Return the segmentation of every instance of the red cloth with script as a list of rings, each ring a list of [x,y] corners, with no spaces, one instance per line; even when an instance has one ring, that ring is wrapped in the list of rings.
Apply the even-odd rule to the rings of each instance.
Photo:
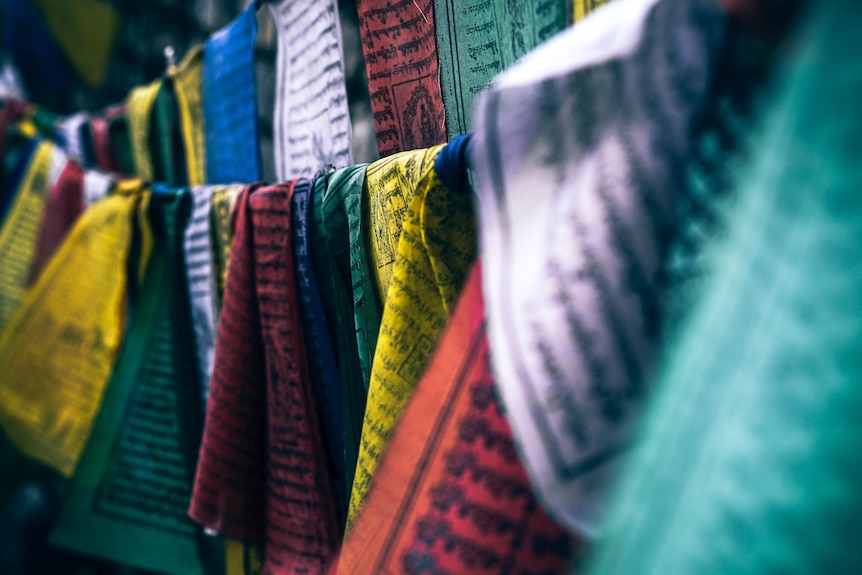
[[[447,141],[443,101],[440,87],[433,0],[359,0],[357,6],[371,102],[380,156],[384,157],[402,151],[430,147]]]
[[[330,570],[331,574],[424,573],[558,573],[566,570],[579,546],[564,529],[549,518],[534,496],[525,470],[517,456],[509,425],[499,408],[488,363],[488,342],[485,331],[479,263],[472,272],[451,319],[428,368],[401,419],[377,472],[367,502],[345,541],[338,561]]]
[[[95,117],[90,120],[90,126],[95,165],[100,169],[116,174],[120,173],[120,169],[119,162],[116,156],[110,132],[110,125],[112,118],[123,113],[123,109],[122,105],[117,105],[106,109],[102,117]]]
[[[265,543],[265,573],[320,573],[335,553],[339,531],[331,498],[319,421],[313,398],[299,314],[291,238],[290,211],[294,182],[268,186],[250,186],[239,196],[234,224],[235,234],[216,346],[216,361],[190,514],[196,521],[231,538],[251,543]]]
[[[30,283],[34,282],[85,208],[84,199],[84,173],[81,167],[72,161],[68,161],[62,171],[58,180],[49,192],[45,202],[37,245],[31,264],[30,275]]]

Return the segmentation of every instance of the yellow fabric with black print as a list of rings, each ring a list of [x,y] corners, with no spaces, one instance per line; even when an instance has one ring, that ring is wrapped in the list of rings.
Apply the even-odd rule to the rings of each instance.
[[[405,214],[417,185],[433,167],[434,161],[443,144],[429,148],[399,153],[371,163],[367,169],[362,201],[363,219],[368,222],[366,241],[370,249],[371,265],[380,303],[384,301],[392,275],[392,271]]]
[[[182,135],[185,154],[188,185],[201,185],[206,183],[205,154],[205,139],[201,89],[203,54],[203,45],[194,46],[180,64],[169,69],[168,76],[173,79],[176,98],[179,110]]]
[[[427,151],[430,157],[419,152],[411,152],[414,161],[431,166],[417,184],[406,209],[388,284],[380,330],[373,363],[356,473],[354,479],[349,509],[348,525],[355,519],[367,494],[375,470],[398,420],[424,370],[450,314],[476,254],[476,227],[471,195],[450,191],[440,180],[432,166],[440,146]]]
[[[31,263],[39,236],[39,228],[46,196],[50,186],[50,171],[52,154],[55,146],[48,142],[40,142],[32,153],[27,167],[0,233],[0,300],[0,331],[1,333],[22,302],[28,282]]]
[[[150,194],[139,187],[137,191],[112,195],[98,202],[84,213],[32,288],[0,337],[0,425],[14,444],[29,456],[55,469],[67,478],[72,475],[85,446],[123,338],[126,310],[127,261],[135,225],[144,226],[142,237],[151,236],[144,214]]]
[[[38,7],[54,37],[76,71],[87,84],[94,87],[102,83],[106,74],[111,53],[111,48],[120,23],[117,9],[109,2],[102,0],[33,0],[33,4]]]
[[[610,0],[574,0],[574,22],[576,23],[585,17],[597,8],[607,3]]]
[[[127,98],[125,113],[128,121],[135,171],[135,175],[151,182],[154,177],[153,162],[149,145],[150,129],[150,120],[155,101],[163,81],[159,79],[147,85],[133,89]]]

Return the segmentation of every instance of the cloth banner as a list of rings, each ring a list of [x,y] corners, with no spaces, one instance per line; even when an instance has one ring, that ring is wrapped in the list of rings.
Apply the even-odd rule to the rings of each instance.
[[[69,231],[85,209],[84,198],[84,172],[75,161],[66,161],[58,180],[50,189],[44,205],[39,232],[39,236],[32,259],[29,272],[29,284],[35,283],[45,266],[64,240]]]
[[[435,29],[434,0],[402,0],[395,2],[384,0],[359,0],[357,7],[362,44],[379,153],[382,158],[406,150],[429,147],[446,142],[445,117],[440,85]]]
[[[203,45],[196,45],[187,54],[180,64],[168,70],[168,77],[173,80],[175,94],[179,112],[182,137],[185,153],[186,183],[193,186],[206,184],[206,160],[204,128],[204,116],[202,106],[201,85],[203,57]]]
[[[313,181],[309,179],[297,180],[293,196],[292,215],[293,241],[300,309],[313,391],[323,429],[333,499],[339,526],[342,530],[346,519],[346,511],[349,488],[345,474],[345,434],[344,403],[335,352],[330,333],[311,254],[313,248],[309,228],[313,223]],[[347,325],[348,335],[352,332],[352,325]]]
[[[111,55],[111,47],[120,24],[117,8],[110,3],[102,0],[32,0],[41,12],[57,43],[82,79],[91,87],[99,86],[104,81]]]
[[[386,448],[393,429],[422,374],[444,328],[476,254],[476,227],[471,195],[450,191],[439,179],[435,171],[431,168],[418,183],[405,214],[385,303],[372,370],[357,466],[349,507],[349,523],[354,520],[363,503],[379,461]]]
[[[182,131],[179,108],[177,102],[174,82],[170,78],[162,82],[152,106],[152,133],[149,137],[149,149],[153,162],[154,181],[171,185],[180,185],[187,182],[185,155],[185,151],[182,139]]]
[[[318,170],[344,167],[352,165],[351,126],[346,92],[340,24],[336,0],[283,0],[267,5],[277,30],[278,48],[276,63],[276,88],[273,132],[276,178],[281,181],[314,176]]]
[[[24,299],[30,276],[30,268],[39,238],[39,228],[44,204],[50,188],[50,174],[55,146],[49,142],[40,142],[31,156],[22,180],[16,192],[8,214],[0,230],[0,268],[3,272],[0,276],[0,334],[4,330]]]
[[[135,167],[134,175],[149,181],[154,181],[153,159],[150,144],[150,136],[151,118],[155,101],[163,82],[161,78],[145,86],[138,87],[132,90],[127,99],[125,113],[128,120]]]
[[[862,571],[862,556],[854,550],[862,537],[859,445],[862,440],[862,386],[862,314],[862,254],[858,240],[862,229],[862,173],[857,156],[862,142],[862,117],[858,103],[862,88],[862,72],[855,56],[862,48],[862,40],[854,23],[862,16],[862,5],[848,0],[831,0],[810,5],[810,14],[792,42],[795,50],[766,110],[763,130],[752,140],[753,160],[735,172],[737,198],[725,207],[730,227],[707,255],[708,276],[691,313],[673,341],[635,451],[613,503],[590,574],[643,573],[708,573],[753,574],[854,573]]]
[[[573,0],[573,10],[574,8],[573,21],[576,23],[584,18],[597,8],[607,3],[610,0]]]
[[[614,2],[527,56],[498,79],[477,105],[472,155],[482,232],[484,288],[494,372],[515,437],[540,498],[554,516],[574,530],[595,534],[597,513],[651,379],[662,324],[664,293],[662,277],[667,247],[678,226],[673,205],[684,190],[684,173],[690,159],[692,132],[709,93],[726,34],[727,21],[721,6],[711,0],[625,0]]]
[[[439,80],[446,112],[446,122],[449,138],[465,133],[473,126],[472,117],[474,99],[490,82],[495,76],[512,66],[518,58],[565,29],[570,21],[566,0],[552,0],[540,2],[524,2],[508,0],[492,0],[473,3],[468,10],[457,0],[434,0],[436,20],[437,45],[440,71]]]
[[[374,162],[368,166],[363,194],[363,213],[367,214],[368,228],[366,234],[370,255],[370,261],[378,299],[382,304],[386,298],[404,219],[413,194],[419,183],[432,169],[437,155],[443,147],[442,145],[429,148],[400,153]]]
[[[62,246],[41,275],[0,337],[0,424],[13,442],[29,456],[52,467],[67,477],[72,475],[86,444],[124,334],[127,261],[131,242],[134,212],[141,199],[133,195],[118,195],[101,200],[83,214]]]
[[[337,170],[315,180],[309,207],[312,211],[313,223],[309,225],[310,240],[310,253],[318,280],[319,294],[335,350],[341,388],[342,412],[344,418],[345,470],[345,497],[349,496],[356,464],[363,419],[365,411],[367,385],[364,358],[360,351],[375,343],[379,324],[375,295],[371,288],[370,271],[367,267],[368,255],[359,221],[361,217],[361,201],[367,165],[363,164]],[[367,362],[370,374],[370,357]]]
[[[339,531],[334,510],[319,423],[307,368],[294,273],[290,218],[294,182],[267,187],[249,186],[238,201],[234,247],[216,346],[216,363],[206,418],[206,424],[189,514],[198,522],[240,543],[265,543],[265,572],[321,571],[335,551]]]
[[[381,462],[365,506],[345,541],[338,561],[329,572],[336,575],[400,572],[469,573],[560,573],[578,548],[565,530],[550,519],[534,497],[525,469],[516,455],[510,427],[499,408],[488,364],[489,345],[485,334],[480,271],[477,265],[469,277],[452,317]]]
[[[202,407],[206,405],[214,363],[217,308],[216,280],[213,261],[213,244],[211,230],[211,220],[213,188],[209,186],[197,186],[190,189],[193,203],[190,220],[184,232],[183,247],[191,310],[191,317],[198,360],[199,383],[203,399]]]
[[[143,225],[152,226],[153,244],[145,273],[135,299],[128,333],[64,508],[50,537],[53,544],[134,567],[172,575],[203,574],[196,543],[200,530],[187,516],[186,509],[191,493],[195,459],[203,419],[188,293],[183,258],[183,232],[192,208],[188,190],[153,192]]]
[[[216,309],[218,317],[222,308],[224,288],[227,275],[233,237],[233,218],[235,205],[239,195],[245,187],[242,183],[229,186],[214,186],[212,190],[211,226],[212,245],[214,273],[216,278],[217,302]]]
[[[233,22],[210,37],[204,47],[201,86],[205,136],[207,184],[227,184],[237,182],[256,182],[263,178],[259,143],[257,89],[255,74],[254,51],[257,28],[256,17],[257,1],[252,1]]]

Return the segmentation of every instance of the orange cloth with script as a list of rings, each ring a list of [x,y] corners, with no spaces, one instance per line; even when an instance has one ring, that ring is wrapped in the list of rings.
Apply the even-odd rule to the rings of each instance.
[[[550,519],[533,495],[525,469],[516,454],[510,428],[497,403],[488,364],[480,268],[476,264],[430,364],[400,422],[379,467],[366,503],[346,538],[338,561],[330,567],[330,575],[351,575],[405,572],[482,574],[565,571],[578,546],[564,529]]]

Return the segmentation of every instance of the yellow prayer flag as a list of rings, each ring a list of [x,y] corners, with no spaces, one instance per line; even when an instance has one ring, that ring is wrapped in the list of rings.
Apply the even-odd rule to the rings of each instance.
[[[67,477],[72,475],[86,443],[123,337],[126,300],[126,266],[132,234],[134,213],[141,196],[115,196],[104,198],[84,213],[25,299],[0,338],[0,424],[14,444],[29,456],[54,468]]]
[[[32,0],[42,13],[49,28],[60,46],[82,79],[91,86],[99,86],[104,79],[111,52],[111,47],[119,25],[119,18],[115,7],[109,2],[98,0]]]
[[[261,546],[249,544],[230,539],[225,539],[225,554],[226,564],[225,575],[262,575],[263,571],[263,550]]]
[[[149,145],[150,127],[150,119],[155,101],[162,83],[160,78],[147,85],[136,88],[131,91],[127,99],[125,112],[128,122],[136,175],[148,181],[152,181],[154,177],[154,169]]]
[[[217,291],[217,308],[220,309],[225,286],[233,236],[231,221],[236,200],[245,186],[241,184],[215,187],[212,192],[211,225],[211,232],[213,244],[213,262]]]
[[[369,222],[367,240],[371,255],[371,264],[378,291],[379,301],[384,302],[392,273],[392,268],[395,258],[403,223],[403,218],[417,185],[433,167],[434,161],[443,144],[425,149],[421,149],[395,154],[371,163],[367,169],[362,202],[364,220]]]
[[[597,8],[607,3],[610,0],[574,0],[574,21],[575,23],[587,16],[590,13]]]
[[[149,206],[150,194],[144,194],[139,202],[136,214],[140,239],[140,243],[138,259],[137,281],[142,284],[145,274],[147,265],[154,248],[155,240],[148,218],[147,211]],[[144,182],[138,178],[129,178],[115,181],[111,191],[114,195],[131,196],[139,195],[144,186]]]
[[[35,251],[46,194],[50,186],[50,175],[51,161],[54,145],[48,142],[41,142],[33,152],[5,222],[0,230],[0,311],[0,331],[1,333],[23,300],[28,283],[31,262]]]
[[[450,191],[430,168],[417,186],[403,218],[403,223],[385,303],[373,364],[356,473],[350,502],[348,523],[352,524],[366,496],[371,480],[395,426],[430,358],[465,280],[476,253],[476,227],[471,195]]]
[[[169,69],[168,76],[173,78],[176,98],[179,110],[186,161],[186,167],[189,185],[201,185],[206,183],[204,121],[203,117],[201,88],[203,53],[203,45],[198,45],[192,48],[180,64]]]

